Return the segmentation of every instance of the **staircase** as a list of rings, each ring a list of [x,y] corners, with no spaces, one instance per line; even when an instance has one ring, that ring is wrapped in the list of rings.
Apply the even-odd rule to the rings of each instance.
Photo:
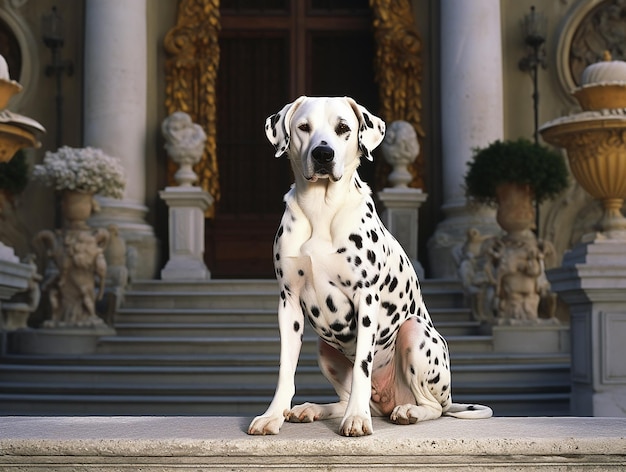
[[[277,282],[268,280],[216,280],[195,283],[175,283],[163,281],[142,281],[134,284],[115,320],[116,336],[101,337],[96,354],[75,356],[6,354],[0,360],[0,415],[254,415],[262,413],[271,400],[277,381],[279,342],[276,316]],[[451,356],[453,401],[483,403],[491,406],[497,416],[563,416],[569,413],[570,362],[568,354],[511,354],[493,352],[492,336],[481,335],[479,323],[472,321],[457,281],[427,280],[421,286],[435,325],[448,341]],[[319,372],[315,357],[316,337],[311,330],[306,330],[296,381],[297,392],[294,402],[329,402],[336,398],[331,386]]]

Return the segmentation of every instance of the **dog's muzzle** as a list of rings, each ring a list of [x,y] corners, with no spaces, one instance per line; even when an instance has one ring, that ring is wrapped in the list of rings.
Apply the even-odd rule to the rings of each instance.
[[[333,148],[327,145],[319,145],[312,150],[311,154],[314,166],[314,173],[320,175],[327,175],[332,174],[334,163],[334,158],[335,154]]]

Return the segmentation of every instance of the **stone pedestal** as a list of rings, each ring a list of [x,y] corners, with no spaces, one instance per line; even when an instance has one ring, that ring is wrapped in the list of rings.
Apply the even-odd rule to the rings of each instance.
[[[168,187],[160,193],[160,197],[165,201],[169,208],[169,260],[161,272],[161,279],[166,280],[204,280],[210,278],[210,273],[203,260],[204,250],[204,213],[214,201],[211,195],[198,187],[186,186]]]
[[[580,244],[564,255],[562,266],[547,272],[553,290],[569,305],[571,318],[572,390],[571,405],[571,414],[583,416],[626,416],[626,239],[604,239],[600,236],[591,242]]]
[[[421,189],[405,188],[386,188],[382,191],[378,193],[378,198],[385,208],[381,217],[384,224],[403,247],[412,263],[420,279],[424,279],[424,271],[418,260],[418,212],[421,205],[426,201],[428,194],[422,192]]]
[[[566,353],[570,352],[570,333],[569,326],[563,325],[535,325],[507,326],[492,326],[492,332],[494,347],[494,352],[503,353],[543,354],[556,353]]]
[[[15,294],[26,290],[32,275],[32,268],[30,265],[19,263],[11,250],[9,255],[10,247],[0,244],[0,248],[6,248],[5,258],[0,252],[0,354],[5,353],[7,342],[6,337],[8,327],[5,326],[5,321],[2,315],[3,307],[3,300],[7,300]],[[13,257],[6,257],[10,255]]]

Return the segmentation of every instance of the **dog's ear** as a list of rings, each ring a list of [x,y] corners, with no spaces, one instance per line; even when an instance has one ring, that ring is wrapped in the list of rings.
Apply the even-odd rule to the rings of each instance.
[[[289,147],[290,141],[290,126],[291,118],[294,112],[307,97],[301,95],[298,99],[282,108],[278,113],[272,115],[266,119],[265,126],[265,130],[267,138],[274,147],[276,151],[275,157],[280,157],[286,153]]]
[[[371,153],[383,140],[385,133],[385,122],[381,119],[372,114],[364,107],[358,104],[351,97],[345,97],[348,101],[359,121],[358,145],[364,157],[371,161],[373,160]]]

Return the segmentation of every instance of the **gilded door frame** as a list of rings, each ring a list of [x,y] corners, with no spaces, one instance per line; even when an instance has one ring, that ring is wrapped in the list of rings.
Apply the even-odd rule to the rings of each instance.
[[[198,185],[212,195],[217,202],[220,197],[220,188],[216,141],[216,85],[220,53],[219,45],[220,21],[219,0],[179,0],[176,25],[165,35],[164,44],[167,55],[165,66],[166,92],[165,104],[168,115],[179,110],[188,113],[194,121],[203,127],[207,136],[204,153],[195,170],[199,177]],[[405,120],[413,125],[421,143],[425,136],[421,121],[422,102],[421,97],[422,61],[421,57],[422,41],[415,24],[410,0],[370,0],[373,17],[374,38],[376,43],[375,78],[379,88],[380,109],[379,113],[385,121]],[[414,178],[410,185],[419,188],[424,188],[424,161],[421,151],[411,170]],[[173,183],[173,175],[176,170],[175,165],[168,161],[168,180]],[[383,186],[386,177],[381,177]]]

